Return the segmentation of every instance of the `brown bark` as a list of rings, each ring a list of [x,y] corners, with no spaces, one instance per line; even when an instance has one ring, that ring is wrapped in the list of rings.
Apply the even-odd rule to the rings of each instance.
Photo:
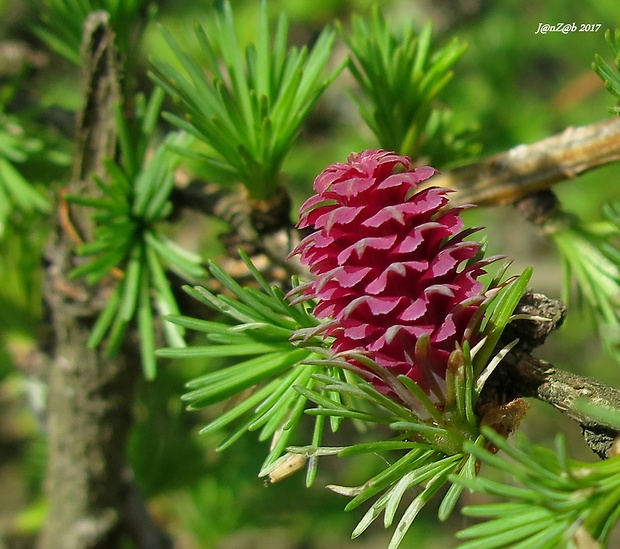
[[[52,319],[56,333],[55,357],[49,376],[48,425],[49,455],[46,486],[49,504],[49,512],[40,544],[41,549],[121,548],[122,538],[122,510],[126,496],[126,485],[122,478],[125,466],[125,445],[131,422],[131,406],[136,373],[140,371],[138,356],[131,362],[125,354],[114,360],[107,359],[101,350],[88,349],[87,343],[92,318],[74,315],[77,311],[66,302],[72,299],[57,293],[58,301],[66,303],[53,308]]]
[[[569,127],[560,133],[531,144],[524,144],[503,152],[439,175],[433,178],[431,184],[453,189],[457,191],[450,199],[454,204],[473,203],[480,205],[493,205],[510,204],[530,194],[546,189],[559,182],[574,178],[586,171],[620,160],[620,117],[615,117],[581,127]]]
[[[614,427],[593,419],[581,411],[578,404],[584,398],[610,409],[620,410],[620,390],[605,385],[593,379],[555,368],[552,364],[524,353],[517,353],[510,357],[502,367],[502,375],[503,383],[508,383],[523,397],[534,397],[549,404],[569,417],[581,426],[586,443],[601,458],[608,457],[614,440],[620,434]]]
[[[146,513],[134,511],[141,501],[127,472],[125,449],[128,433],[132,423],[132,408],[134,387],[140,373],[140,361],[136,345],[126,344],[115,358],[109,358],[103,349],[90,349],[87,343],[92,325],[106,300],[109,290],[104,283],[93,288],[80,281],[71,281],[68,274],[80,262],[73,252],[75,240],[92,236],[92,220],[87,210],[60,202],[59,217],[46,251],[48,262],[44,294],[54,341],[48,376],[48,428],[49,452],[46,486],[49,505],[49,512],[39,543],[40,549],[112,549],[126,547],[125,541],[130,535],[139,547],[166,547],[166,541],[154,528]],[[84,196],[96,196],[98,191],[91,174],[103,175],[103,159],[114,157],[117,137],[113,109],[121,99],[118,58],[114,45],[114,35],[108,25],[108,14],[96,11],[87,19],[83,40],[84,102],[77,124],[77,150],[72,179],[67,191]]]
[[[615,438],[620,434],[613,426],[591,418],[580,409],[579,403],[584,398],[608,408],[620,410],[620,390],[605,385],[593,379],[562,370],[545,361],[532,356],[532,351],[543,343],[548,335],[562,324],[566,311],[565,306],[559,301],[550,299],[543,295],[529,292],[525,295],[515,310],[515,314],[532,315],[530,319],[521,318],[513,321],[505,328],[499,348],[516,339],[520,340],[517,345],[509,352],[485,384],[479,403],[480,410],[504,409],[506,404],[525,398],[536,398],[552,406],[579,424],[583,431],[585,441],[592,450],[602,458],[608,457]]]

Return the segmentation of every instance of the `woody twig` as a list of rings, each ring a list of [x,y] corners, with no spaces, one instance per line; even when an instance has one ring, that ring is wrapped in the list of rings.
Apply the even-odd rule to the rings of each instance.
[[[480,205],[500,205],[513,203],[526,196],[550,187],[557,183],[571,179],[589,170],[620,160],[620,117],[615,117],[584,126],[567,128],[559,134],[541,140],[531,144],[522,144],[507,151],[486,158],[482,160],[441,174],[432,180],[432,185],[440,185],[458,191],[450,198],[454,204],[474,203]]]

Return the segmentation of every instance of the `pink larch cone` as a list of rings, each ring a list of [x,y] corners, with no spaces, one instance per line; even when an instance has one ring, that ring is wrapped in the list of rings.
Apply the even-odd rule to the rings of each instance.
[[[304,298],[316,298],[315,316],[322,319],[331,318],[326,334],[334,338],[333,351],[361,350],[395,375],[403,374],[413,379],[427,392],[444,378],[450,353],[464,340],[468,325],[483,300],[483,285],[475,279],[484,273],[483,267],[496,258],[483,261],[476,258],[482,245],[463,239],[477,229],[464,230],[460,214],[465,207],[447,208],[449,190],[433,187],[414,193],[416,186],[434,175],[437,171],[429,166],[410,169],[410,159],[384,150],[370,150],[349,156],[348,162],[331,165],[317,177],[314,183],[316,193],[302,205],[298,229],[315,228],[293,251],[317,278],[300,289]],[[372,380],[383,392],[389,392],[383,381],[376,377]],[[399,164],[406,170],[392,173]]]

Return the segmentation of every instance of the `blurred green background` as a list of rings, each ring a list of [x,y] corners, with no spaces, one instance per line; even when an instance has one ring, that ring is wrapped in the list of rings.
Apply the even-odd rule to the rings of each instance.
[[[381,464],[381,458],[367,461],[324,459],[315,487],[305,489],[301,473],[268,488],[256,477],[267,448],[248,435],[223,455],[212,450],[218,440],[198,436],[197,430],[218,410],[187,414],[179,399],[185,381],[205,370],[205,364],[162,363],[157,381],[141,384],[136,405],[136,422],[129,449],[137,481],[149,500],[151,512],[180,548],[268,549],[378,548],[387,546],[388,535],[377,524],[357,540],[348,540],[361,512],[343,513],[346,500],[322,488],[327,483],[353,485],[363,483]],[[569,126],[591,123],[607,117],[614,102],[590,67],[595,53],[611,58],[603,32],[620,24],[620,7],[616,0],[531,2],[474,0],[385,1],[380,3],[387,17],[399,24],[422,26],[428,18],[434,19],[435,39],[439,44],[455,35],[470,45],[442,96],[461,127],[476,127],[481,157],[554,134]],[[8,228],[0,246],[0,549],[29,547],[46,510],[41,494],[45,462],[44,424],[41,417],[45,388],[41,382],[18,373],[15,361],[36,361],[35,341],[46,337],[40,303],[40,271],[36,254],[43,246],[39,220],[25,216]],[[0,0],[0,49],[17,42],[42,56],[40,65],[21,82],[23,93],[13,107],[19,112],[56,121],[60,149],[70,152],[63,143],[63,132],[71,132],[70,116],[79,106],[78,70],[43,49],[28,29],[37,16],[37,2]],[[353,84],[346,70],[321,99],[285,167],[296,206],[308,196],[314,176],[330,163],[343,160],[350,152],[378,146],[370,132],[362,123],[345,89]],[[486,224],[490,250],[515,258],[514,273],[530,263],[534,268],[533,288],[555,298],[561,296],[562,268],[552,245],[506,206],[468,213],[468,222]],[[619,365],[604,355],[587,318],[572,307],[566,324],[538,354],[556,365],[619,387]],[[352,13],[366,14],[375,3],[367,0],[316,0],[312,2],[272,0],[269,5],[274,15],[283,10],[291,21],[292,41],[310,44],[322,27],[337,18],[346,26]],[[620,199],[620,165],[615,164],[556,187],[564,206],[588,219],[597,219],[603,202]],[[191,30],[195,22],[205,22],[214,2],[205,0],[161,1],[155,19],[167,27],[187,50],[197,51]],[[580,439],[578,428],[546,406],[536,403],[523,425],[529,437],[548,444],[559,430],[567,433],[573,457],[595,459]],[[425,510],[401,547],[419,549],[453,547],[453,533],[466,523],[456,513],[447,525],[438,525],[432,505]],[[220,250],[216,238],[222,226],[193,219],[184,226],[182,235],[207,257],[216,257]],[[147,29],[140,70],[145,74],[149,58],[169,58],[169,52],[155,23]],[[255,31],[257,1],[237,0],[232,2],[241,36],[250,39]],[[597,32],[535,34],[540,23],[602,24]],[[66,177],[62,169],[45,170],[35,163],[23,167],[25,173],[45,185]],[[345,428],[331,443],[356,440],[363,436]],[[347,53],[341,41],[335,49],[334,65]],[[0,84],[9,78],[10,69],[0,65]]]

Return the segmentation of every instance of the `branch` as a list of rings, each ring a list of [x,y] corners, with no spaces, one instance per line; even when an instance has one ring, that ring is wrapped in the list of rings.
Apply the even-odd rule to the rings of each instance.
[[[547,336],[562,324],[566,311],[564,304],[540,294],[526,293],[514,313],[529,315],[533,318],[513,320],[507,327],[499,344],[500,348],[518,337],[518,344],[510,351],[490,377],[485,385],[478,404],[478,410],[499,409],[519,398],[536,398],[551,405],[579,424],[584,432],[584,438],[589,447],[602,458],[608,457],[612,443],[619,434],[613,426],[591,418],[580,410],[579,401],[585,397],[605,407],[620,410],[620,390],[605,385],[593,379],[575,374],[556,368],[550,363],[532,356],[531,351],[544,343]]]
[[[432,185],[437,185],[457,190],[450,201],[456,204],[473,203],[480,205],[500,205],[512,203],[530,194],[550,187],[555,184],[575,177],[589,170],[620,160],[620,117],[615,117],[585,126],[577,127],[569,127],[561,133],[528,145],[520,145],[505,152],[494,155],[477,162],[444,173],[432,179]]]
[[[612,426],[593,419],[582,412],[577,404],[581,400],[586,398],[607,408],[620,410],[620,391],[588,377],[581,376],[555,368],[552,364],[522,352],[506,357],[506,363],[502,365],[503,374],[509,377],[512,383],[517,383],[522,397],[534,397],[551,405],[579,424],[583,431],[585,441],[596,454],[603,458],[608,457],[613,441],[620,433]]]
[[[126,546],[130,531],[136,541],[136,547],[167,547],[166,540],[151,521],[144,520],[146,511],[140,499],[135,497],[135,489],[123,477],[125,466],[125,448],[132,419],[134,385],[140,375],[138,347],[135,339],[127,342],[113,360],[103,350],[90,348],[88,343],[93,323],[109,297],[110,288],[104,283],[95,287],[70,279],[69,274],[79,260],[73,253],[74,244],[69,233],[72,228],[88,239],[93,229],[93,220],[86,208],[69,207],[65,204],[67,217],[58,219],[46,249],[49,265],[45,273],[44,296],[53,337],[50,354],[47,420],[49,446],[46,485],[49,510],[39,543],[40,549],[119,549]],[[92,173],[103,174],[103,161],[115,154],[117,137],[114,110],[120,99],[120,73],[113,32],[110,28],[107,12],[94,12],[86,20],[83,45],[84,102],[76,130],[78,145],[69,192],[95,198],[100,192],[92,178]]]
[[[250,201],[242,190],[235,188],[223,188],[217,185],[195,180],[182,187],[176,187],[171,197],[177,216],[182,209],[188,209],[223,220],[230,228],[230,232],[220,237],[230,261],[234,262],[238,261],[238,248],[244,249],[259,268],[270,269],[276,268],[279,272],[266,277],[271,280],[281,280],[287,285],[291,275],[300,275],[304,278],[309,276],[307,270],[294,258],[288,258],[290,250],[294,248],[299,238],[297,231],[293,230],[290,220],[290,199],[287,193],[283,190],[270,199],[259,201]],[[244,264],[240,261],[238,270],[232,263],[225,268],[239,281],[249,274]],[[262,255],[265,260],[261,266],[261,260],[255,256]]]

